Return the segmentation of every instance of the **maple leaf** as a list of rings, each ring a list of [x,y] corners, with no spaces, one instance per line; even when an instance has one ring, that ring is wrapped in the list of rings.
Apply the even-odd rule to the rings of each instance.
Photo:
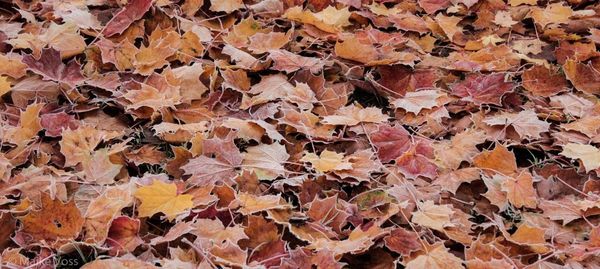
[[[0,24],[0,137],[4,143],[0,153],[0,201],[6,212],[0,214],[0,260],[9,267],[22,267],[52,258],[53,253],[70,255],[66,244],[106,250],[104,259],[87,261],[85,268],[362,268],[449,268],[559,267],[569,265],[592,268],[600,246],[600,229],[580,224],[595,221],[600,212],[600,204],[594,196],[600,186],[592,171],[600,172],[600,106],[596,100],[600,90],[600,32],[593,1],[516,1],[442,0],[386,1],[335,0],[281,1],[205,0],[57,1],[40,0],[5,9]],[[558,144],[560,165],[538,161],[554,159]],[[158,215],[165,215],[168,222],[157,222]],[[560,251],[560,260],[548,254]]]
[[[211,5],[210,6],[210,10],[219,12],[223,12],[230,13],[239,9],[244,8],[244,4],[242,0],[210,0]]]
[[[241,240],[249,238],[244,232],[244,228],[240,227],[225,227],[221,221],[217,219],[216,220],[204,219],[198,219],[192,224],[192,228],[191,233],[197,236],[199,240],[203,242],[202,244],[209,246],[215,243],[219,245],[223,245],[226,241],[236,243]]]
[[[411,138],[408,132],[401,125],[397,125],[393,127],[388,125],[378,125],[377,129],[378,130],[370,134],[372,142],[377,149],[377,153],[382,162],[388,162],[395,159],[400,156],[405,152],[408,151],[411,146]]]
[[[512,17],[511,13],[508,11],[498,11],[500,12],[496,13],[494,20],[494,23],[500,26],[509,28],[518,23],[518,22],[513,20]]]
[[[325,62],[320,59],[311,57],[306,57],[302,56],[289,52],[286,50],[269,50],[269,58],[273,60],[274,64],[273,69],[290,73],[297,71],[301,69],[308,69],[313,73],[317,73],[323,69]]]
[[[323,173],[338,170],[352,169],[352,164],[346,160],[344,160],[344,154],[333,152],[335,151],[324,150],[318,155],[311,153],[307,153],[302,157],[301,161],[310,162],[312,165],[318,172]]]
[[[265,220],[265,218],[258,216],[250,215],[252,216],[248,216],[248,225],[244,229],[244,233],[248,236],[247,240],[242,239],[241,245],[246,245],[252,248],[256,248],[257,247],[265,242],[269,242],[278,240],[280,238],[277,226],[274,222]]]
[[[188,222],[179,222],[174,225],[165,235],[161,237],[153,238],[150,243],[150,244],[155,245],[167,242],[171,242],[184,235],[187,234],[193,230],[192,224]]]
[[[149,39],[149,45],[141,48],[135,56],[133,63],[136,72],[143,75],[151,75],[155,70],[163,67],[169,63],[166,59],[176,53],[181,41],[181,39],[178,33],[174,31],[169,31],[158,28],[153,31]]]
[[[93,127],[88,125],[84,125],[74,130],[68,129],[63,130],[62,139],[59,143],[61,148],[60,151],[65,157],[65,166],[74,166],[88,159],[94,150],[103,139],[104,133]]]
[[[84,179],[89,182],[93,182],[99,184],[110,184],[114,183],[114,178],[118,175],[121,170],[122,165],[112,163],[109,158],[109,154],[108,149],[104,148],[94,152],[93,154],[84,159],[82,163],[84,176]]]
[[[267,195],[257,196],[245,193],[239,193],[236,197],[239,202],[241,207],[237,210],[242,214],[247,215],[271,209],[284,209],[289,207],[289,205],[283,201],[280,195]]]
[[[391,103],[396,107],[401,108],[407,111],[415,114],[419,114],[423,109],[431,109],[442,104],[438,100],[438,99],[447,95],[437,90],[420,90],[422,91],[410,92],[406,93],[404,97],[395,100]]]
[[[451,217],[454,212],[450,206],[446,205],[436,205],[431,201],[427,200],[419,206],[419,210],[413,213],[412,220],[415,224],[421,225],[427,227],[440,231],[444,231],[444,228],[451,225]]]
[[[271,51],[278,51],[292,54],[286,50],[278,50],[288,43],[290,40],[291,35],[281,32],[261,33],[259,32],[249,37],[250,43],[247,48],[256,54],[260,54],[268,52],[272,55]]]
[[[416,178],[420,176],[431,178],[435,178],[438,173],[438,167],[426,156],[422,155],[419,151],[420,147],[417,145],[412,147],[395,160],[398,169],[405,177],[410,178]]]
[[[108,39],[100,39],[94,44],[101,50],[102,63],[110,63],[114,64],[118,71],[122,71],[133,68],[133,64],[135,60],[135,56],[140,50],[136,47],[127,39],[124,40],[119,43],[114,43]]]
[[[536,23],[538,23],[543,28],[550,24],[557,24],[564,23],[568,22],[569,18],[573,14],[573,10],[568,6],[564,6],[560,3],[553,3],[555,4],[550,4],[544,9],[537,7],[532,8],[530,15]]]
[[[449,0],[419,0],[418,3],[419,6],[424,9],[426,13],[432,14],[439,10],[447,7],[451,4]]]
[[[588,172],[600,168],[600,149],[594,146],[590,145],[574,143],[569,143],[563,146],[563,150],[560,154],[568,158],[577,159],[581,160],[586,172]]]
[[[118,253],[127,252],[131,252],[135,250],[135,248],[144,242],[138,235],[140,227],[140,220],[131,218],[126,216],[121,216],[114,219],[111,224],[110,228],[108,232],[107,241],[107,245],[111,247],[110,251],[114,256]]]
[[[517,207],[521,207],[536,208],[537,200],[537,195],[535,190],[533,186],[533,177],[530,173],[526,172],[521,172],[518,176],[514,177],[509,177],[502,183],[501,187],[503,191],[507,193],[507,198],[510,202],[512,204]]]
[[[13,54],[0,54],[0,75],[7,75],[13,78],[17,79],[22,77],[26,74],[26,70],[27,66],[26,64],[22,62],[21,58]]]
[[[313,242],[309,246],[309,248],[319,251],[327,250],[339,255],[347,253],[359,253],[364,251],[374,244],[374,240],[386,234],[388,232],[376,224],[372,224],[369,228],[358,227],[353,230],[345,240],[333,240],[322,238],[320,238]]]
[[[40,110],[44,107],[44,103],[35,103],[28,106],[20,115],[19,122],[18,126],[10,128],[6,128],[1,134],[3,135],[3,140],[5,140],[16,145],[21,146],[26,144],[33,139],[42,128],[41,121],[39,117]]]
[[[244,95],[240,109],[246,109],[252,106],[261,104],[281,98],[283,98],[286,94],[294,89],[293,85],[287,81],[287,77],[281,74],[265,76],[258,84],[253,85],[247,93],[255,95],[253,96]]]
[[[479,153],[479,150],[475,146],[482,143],[486,140],[485,133],[472,129],[465,131],[457,134],[449,141],[444,140],[433,144],[435,150],[436,162],[443,167],[451,169],[457,169],[463,161],[472,162],[473,157]]]
[[[95,198],[90,201],[84,216],[84,222],[83,229],[85,232],[85,239],[90,242],[95,242],[102,243],[107,237],[112,219],[120,215],[121,210],[129,205],[133,202],[132,195],[133,191],[130,184],[126,184],[122,185],[114,186],[109,187],[99,195],[94,191]]]
[[[339,10],[331,6],[329,6],[325,9],[317,13],[313,13],[309,11],[303,11],[301,6],[297,6],[287,10],[283,16],[284,18],[312,25],[323,31],[331,33],[336,33],[346,26],[350,25],[349,19],[351,15],[347,7]]]
[[[147,107],[156,111],[166,107],[173,107],[177,104],[181,103],[181,95],[179,89],[179,87],[169,84],[165,77],[156,74],[152,74],[145,83],[133,82],[126,83],[129,89],[122,97],[131,103],[127,105],[127,109],[135,110],[143,107]]]
[[[64,83],[71,87],[74,87],[82,83],[85,79],[81,73],[81,68],[79,64],[73,60],[66,65],[63,64],[60,56],[60,52],[52,48],[42,49],[41,56],[37,59],[30,55],[25,55],[22,60],[28,67],[32,71],[40,75],[42,75],[45,80],[52,80],[57,82]]]
[[[41,199],[41,209],[31,211],[26,215],[20,218],[23,225],[21,232],[25,233],[30,236],[32,240],[38,241],[42,240],[51,241],[74,239],[79,233],[83,224],[83,219],[79,210],[76,206],[74,199],[65,204],[58,199],[53,199],[47,194],[42,194]]]
[[[44,43],[60,52],[62,58],[68,58],[79,54],[83,52],[87,46],[84,39],[78,32],[78,27],[74,24],[68,22],[60,25],[53,23],[50,25],[44,34],[39,36],[40,40]]]
[[[600,60],[594,59],[587,64],[574,61],[569,59],[563,66],[563,69],[567,78],[575,87],[577,89],[586,93],[592,94],[596,94],[600,93],[600,74],[597,70],[599,70],[600,66]]]
[[[442,244],[440,244],[435,247],[424,254],[419,255],[413,260],[409,261],[406,265],[407,269],[427,268],[438,269],[447,269],[464,268],[460,259],[447,251],[449,250]]]
[[[150,0],[133,0],[129,1],[125,7],[117,13],[114,16],[106,25],[102,32],[107,38],[114,35],[121,34],[135,21],[141,19],[144,14],[149,10],[152,5],[154,1]]]
[[[514,175],[517,171],[517,167],[515,155],[511,152],[505,147],[501,145],[497,145],[494,149],[490,151],[485,151],[476,156],[473,160],[473,163],[476,167],[484,169],[488,169],[493,172],[497,172],[501,173],[505,175]]]
[[[462,27],[459,27],[458,25],[462,19],[461,17],[451,16],[446,16],[439,12],[437,16],[436,14],[435,20],[446,36],[452,41],[454,41],[455,35],[462,32]]]
[[[150,217],[157,213],[163,213],[167,219],[171,221],[178,215],[185,212],[193,207],[192,196],[188,194],[178,194],[176,185],[172,183],[170,185],[159,180],[154,180],[151,185],[145,186],[138,188],[134,194],[135,197],[141,201],[141,205],[138,207],[139,217]]]
[[[350,126],[357,125],[361,123],[379,123],[386,122],[389,117],[383,114],[380,109],[374,107],[362,108],[353,104],[350,105],[337,110],[335,115],[325,116],[321,122],[326,124],[339,125],[346,125]]]
[[[65,129],[69,129],[73,130],[78,128],[79,124],[77,120],[73,116],[68,114],[64,112],[60,112],[56,113],[50,113],[41,115],[40,120],[41,125],[45,130],[45,136],[56,137],[61,136],[62,130]]]
[[[254,171],[260,180],[270,180],[275,178],[280,175],[285,173],[285,167],[281,164],[288,160],[290,156],[285,150],[285,146],[276,143],[268,145],[264,144],[252,147],[249,147],[243,157],[242,167]]]
[[[243,250],[237,245],[228,241],[223,245],[217,245],[213,246],[210,250],[210,254],[214,257],[216,263],[225,265],[230,266],[243,267],[246,263],[248,256],[247,252]]]
[[[537,65],[523,72],[522,77],[523,83],[523,87],[529,91],[536,95],[547,97],[555,95],[559,93],[567,90],[567,82],[564,76],[555,70],[549,69],[545,67]]]
[[[407,230],[403,228],[397,228],[392,231],[388,236],[384,237],[385,246],[389,248],[395,252],[403,255],[407,255],[422,248],[421,244],[419,241],[419,236],[415,233]]]
[[[418,56],[408,53],[395,51],[393,47],[386,45],[380,48],[376,47],[370,40],[366,40],[360,39],[355,36],[343,40],[343,42],[337,42],[334,49],[337,56],[342,58],[359,62],[370,66],[379,65],[398,64],[396,63],[412,66],[414,62],[420,59]],[[359,55],[355,51],[363,51]]]
[[[204,139],[202,148],[204,156],[202,155],[190,160],[188,163],[181,167],[186,173],[192,175],[188,180],[190,183],[204,185],[221,181],[231,183],[233,178],[238,174],[237,168],[238,170],[242,162],[242,156],[233,141],[232,136],[225,139],[216,138],[205,140]],[[206,157],[214,154],[214,158]]]
[[[307,211],[307,215],[313,220],[321,223],[328,226],[333,227],[334,231],[340,232],[342,228],[345,224],[350,214],[341,209],[338,203],[338,199],[337,195],[323,199],[319,199],[317,197],[312,201],[310,205],[310,209]]]
[[[464,100],[471,101],[478,105],[485,104],[491,104],[500,105],[502,96],[506,93],[512,91],[515,86],[510,82],[505,82],[503,74],[497,73],[496,74],[484,75],[480,75],[474,74],[470,75],[463,81],[454,85],[452,88],[453,93],[463,98]]]
[[[537,138],[541,138],[540,133],[547,132],[550,126],[550,123],[543,121],[539,120],[536,113],[531,110],[524,110],[518,113],[506,113],[495,116],[488,117],[482,121],[491,126],[499,125],[512,126],[519,135],[520,137]]]

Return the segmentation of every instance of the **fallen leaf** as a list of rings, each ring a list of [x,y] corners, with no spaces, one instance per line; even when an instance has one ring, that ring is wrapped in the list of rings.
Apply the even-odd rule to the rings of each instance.
[[[563,150],[560,154],[566,157],[574,159],[579,159],[582,163],[584,167],[586,172],[588,172],[600,168],[600,149],[594,146],[590,145],[574,143],[569,143],[563,146]]]
[[[121,34],[135,21],[141,19],[144,14],[149,10],[152,5],[154,1],[150,0],[133,0],[128,2],[126,6],[117,13],[114,16],[111,20],[107,23],[102,32],[105,36],[109,37],[117,34]]]
[[[41,205],[40,209],[31,211],[25,216],[20,218],[23,225],[21,232],[26,233],[32,240],[37,241],[45,240],[51,242],[59,240],[68,240],[75,239],[79,234],[83,224],[83,219],[80,212],[72,199],[66,204],[58,199],[53,199],[47,194],[42,194],[41,199]]]
[[[346,160],[344,160],[344,154],[334,152],[334,151],[325,150],[318,155],[311,153],[307,153],[302,157],[301,161],[309,162],[318,172],[323,173],[338,170],[352,169],[352,164]]]
[[[185,212],[193,207],[192,196],[188,194],[178,194],[176,185],[172,183],[170,185],[159,180],[154,180],[151,185],[145,186],[138,188],[134,194],[135,197],[141,201],[141,205],[138,207],[139,217],[150,217],[157,213],[163,213],[167,219],[172,220],[178,215]]]

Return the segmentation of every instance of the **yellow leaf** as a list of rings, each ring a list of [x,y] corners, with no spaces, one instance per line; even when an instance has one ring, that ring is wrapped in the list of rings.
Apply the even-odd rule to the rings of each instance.
[[[346,160],[344,160],[344,154],[334,152],[334,151],[325,150],[318,156],[313,153],[308,153],[300,160],[303,161],[310,162],[315,169],[321,173],[325,173],[330,171],[352,169],[352,164]]]
[[[9,78],[5,76],[0,76],[0,96],[1,96],[7,93],[11,90],[11,84],[7,79]]]
[[[349,19],[351,15],[347,7],[339,10],[331,6],[317,13],[313,13],[309,11],[303,11],[300,5],[287,10],[283,17],[292,20],[307,24],[310,24],[325,32],[336,33],[340,31],[342,27],[350,25]]]
[[[532,10],[530,15],[533,19],[533,20],[544,28],[549,24],[556,24],[565,23],[569,22],[569,18],[573,15],[573,10],[568,6],[564,6],[560,3],[557,3],[549,5],[544,9],[542,9],[537,7]]]
[[[16,127],[11,128],[5,131],[5,138],[9,142],[13,144],[21,146],[27,143],[36,136],[38,132],[42,129],[40,122],[39,111],[44,107],[44,103],[35,103],[27,106],[26,110],[22,112],[20,116],[19,125]]]
[[[138,209],[139,217],[149,217],[159,212],[164,213],[169,220],[173,220],[178,215],[193,207],[192,195],[187,194],[177,195],[177,187],[174,183],[170,184],[164,183],[155,179],[152,184],[148,186],[144,186],[140,188],[135,192],[134,196],[142,202]]]

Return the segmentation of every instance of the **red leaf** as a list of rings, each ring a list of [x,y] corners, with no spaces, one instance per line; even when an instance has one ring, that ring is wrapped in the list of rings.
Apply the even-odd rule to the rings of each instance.
[[[380,160],[385,163],[395,159],[401,155],[409,149],[411,144],[410,134],[401,126],[397,126],[393,127],[388,125],[380,125],[378,130],[371,134],[371,140],[377,149]]]
[[[43,76],[44,80],[51,80],[64,83],[72,87],[82,83],[85,79],[81,73],[81,66],[73,60],[66,65],[62,63],[60,52],[52,48],[46,48],[42,50],[40,58],[38,60],[31,55],[25,55],[22,60],[28,67],[33,72]]]
[[[151,0],[132,0],[108,22],[103,31],[105,37],[109,37],[114,35],[123,33],[135,20],[141,19],[144,14],[149,10],[152,5],[153,1]]]
[[[513,90],[515,86],[512,82],[505,82],[505,75],[502,73],[495,73],[490,75],[474,74],[470,75],[463,81],[453,86],[452,89],[453,93],[463,98],[463,100],[472,101],[477,105],[488,104],[501,105],[501,99],[504,94]]]

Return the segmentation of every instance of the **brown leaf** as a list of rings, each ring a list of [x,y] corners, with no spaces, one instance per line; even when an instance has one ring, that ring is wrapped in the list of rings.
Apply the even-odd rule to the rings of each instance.
[[[41,195],[41,206],[39,210],[33,210],[20,219],[23,224],[22,232],[30,236],[32,241],[38,241],[45,240],[50,242],[74,239],[78,236],[82,227],[84,220],[79,210],[76,206],[74,200],[64,203],[58,199],[53,199],[47,194]]]

